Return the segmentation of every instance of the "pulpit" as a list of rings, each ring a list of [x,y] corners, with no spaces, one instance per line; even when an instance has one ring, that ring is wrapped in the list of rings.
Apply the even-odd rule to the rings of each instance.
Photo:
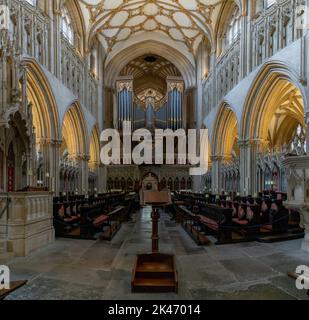
[[[133,277],[131,285],[132,292],[178,292],[178,281],[174,255],[159,253],[159,228],[160,210],[170,203],[170,196],[168,191],[155,191],[151,192],[149,191],[144,194],[144,199],[146,204],[152,206],[152,211],[151,215],[152,221],[152,253],[148,254],[138,254],[133,272]]]

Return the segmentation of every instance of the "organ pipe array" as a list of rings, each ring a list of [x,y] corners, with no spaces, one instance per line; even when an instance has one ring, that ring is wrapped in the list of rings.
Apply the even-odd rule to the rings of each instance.
[[[134,99],[133,84],[133,79],[129,80],[128,79],[117,81],[117,117],[118,129],[122,129],[123,125],[123,121],[132,121],[132,129],[146,128],[151,131],[155,129],[170,129],[175,130],[183,128],[184,122],[183,118],[184,114],[183,109],[183,102],[184,84],[182,80],[177,80],[173,79],[167,79],[167,95],[161,102],[160,106],[153,96],[149,97],[145,96],[145,100],[141,101],[138,99]]]
[[[133,117],[133,81],[121,81],[117,82],[117,94],[118,116],[118,129],[122,129],[123,127],[123,121],[131,121],[132,123]]]

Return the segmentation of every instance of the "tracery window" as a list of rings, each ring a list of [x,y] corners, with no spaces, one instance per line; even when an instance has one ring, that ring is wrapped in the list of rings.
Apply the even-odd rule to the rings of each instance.
[[[230,46],[238,37],[240,33],[240,14],[238,6],[234,11],[232,16],[231,17],[230,22],[227,29],[227,46]]]
[[[71,19],[67,8],[65,6],[62,8],[61,25],[61,31],[64,37],[73,45],[74,43],[74,32]]]

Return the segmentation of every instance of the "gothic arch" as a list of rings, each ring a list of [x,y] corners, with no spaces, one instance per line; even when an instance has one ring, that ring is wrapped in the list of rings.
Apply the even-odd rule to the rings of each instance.
[[[63,5],[67,7],[71,17],[72,21],[73,28],[79,39],[79,43],[76,43],[77,47],[79,48],[82,55],[84,55],[86,51],[86,28],[83,14],[78,0],[60,0],[59,5],[59,9],[60,11]]]
[[[73,105],[69,107],[65,114],[62,126],[62,137],[64,137],[67,147],[69,155],[73,157],[77,157],[81,156],[88,155],[89,151],[89,144],[87,127],[84,115],[81,107],[78,103],[74,103]]]
[[[194,87],[196,81],[195,78],[195,69],[192,63],[182,54],[177,50],[161,42],[153,41],[145,41],[140,43],[139,43],[125,49],[113,57],[113,58],[108,64],[106,68],[106,73],[105,82],[106,86],[110,87],[114,87],[117,76],[118,76],[123,68],[131,61],[137,58],[146,54],[154,54],[160,56],[162,56],[173,63],[174,63],[182,75],[184,79],[187,88]]]
[[[207,137],[208,141],[204,141],[204,138],[202,143],[207,143],[208,147],[208,156],[207,154],[208,158],[208,167],[210,168],[212,163],[211,162],[212,149],[211,138],[209,134],[209,130],[208,133]],[[203,124],[201,129],[206,130],[207,130],[206,126],[204,125]]]
[[[217,55],[219,56],[222,52],[221,53],[222,47],[221,49],[222,44],[220,44],[221,41],[225,34],[227,27],[227,26],[236,7],[238,7],[240,12],[241,13],[244,9],[245,6],[243,5],[242,0],[225,0],[223,4],[220,9],[219,18],[215,27],[215,30],[214,35],[216,36],[215,43],[217,47]]]
[[[242,139],[266,139],[268,127],[271,120],[270,117],[274,115],[281,101],[283,96],[289,93],[294,94],[298,101],[296,101],[295,108],[289,110],[291,118],[303,124],[304,124],[304,106],[306,105],[304,87],[299,83],[297,75],[284,64],[280,62],[272,62],[265,65],[259,73],[249,91],[249,95],[247,97],[244,106],[241,124],[241,135]],[[292,130],[286,127],[285,130]]]
[[[99,129],[98,125],[95,125],[92,130],[92,132],[90,140],[89,155],[90,155],[89,166],[92,168],[94,168],[100,164],[100,136]]]
[[[227,161],[231,160],[234,152],[236,152],[235,157],[238,152],[238,147],[237,143],[238,139],[238,124],[236,116],[230,106],[225,103],[223,103],[220,108],[215,122],[212,140],[212,154],[218,156],[222,156],[226,162]]]
[[[27,94],[29,101],[32,105],[32,109],[34,124],[36,131],[37,140],[42,139],[60,140],[60,129],[58,109],[55,98],[49,85],[48,81],[45,76],[40,67],[34,60],[26,58],[23,62],[26,68],[27,74]]]

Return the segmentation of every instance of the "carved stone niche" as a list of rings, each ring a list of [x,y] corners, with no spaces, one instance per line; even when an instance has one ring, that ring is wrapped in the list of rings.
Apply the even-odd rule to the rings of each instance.
[[[300,210],[301,219],[300,222],[300,227],[305,228],[305,237],[302,244],[302,249],[309,252],[309,156],[295,156],[286,158],[282,163],[286,171],[287,182],[288,188],[288,198],[286,204],[287,208],[296,208]]]

